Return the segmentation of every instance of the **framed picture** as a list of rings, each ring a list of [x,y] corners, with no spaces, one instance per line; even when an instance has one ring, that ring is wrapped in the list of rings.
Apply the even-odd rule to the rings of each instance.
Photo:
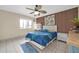
[[[51,16],[46,16],[45,19],[45,24],[46,26],[50,26],[55,25],[55,15],[49,15]]]

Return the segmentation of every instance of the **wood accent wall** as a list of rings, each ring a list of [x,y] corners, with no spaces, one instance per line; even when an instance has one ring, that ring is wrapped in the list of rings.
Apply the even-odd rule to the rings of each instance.
[[[55,18],[56,22],[55,20],[57,27],[57,31],[60,32],[64,33],[68,33],[73,26],[74,26],[72,22],[72,21],[76,15],[77,17],[78,15],[78,8],[74,8],[72,9],[71,9],[60,12],[54,14],[55,16]],[[44,19],[44,17],[40,17],[38,18],[37,18],[36,22],[39,23],[41,23],[43,26],[45,24]],[[52,14],[51,13],[51,15],[52,15]]]
[[[40,17],[36,19],[36,22],[41,24],[44,25],[45,24],[44,19],[44,17]]]
[[[72,29],[74,25],[73,25],[72,21],[74,18],[74,17],[78,16],[78,8],[75,8],[71,9],[61,12],[55,14],[55,18],[57,26],[58,30],[57,28],[58,32],[63,32],[68,33],[71,29],[71,27]]]

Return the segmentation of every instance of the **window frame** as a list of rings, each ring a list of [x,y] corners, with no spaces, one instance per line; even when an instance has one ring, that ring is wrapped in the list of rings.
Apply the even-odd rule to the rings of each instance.
[[[20,17],[19,25],[20,29],[28,29],[32,28],[33,21],[31,19],[21,18]],[[28,22],[28,26],[27,24]]]

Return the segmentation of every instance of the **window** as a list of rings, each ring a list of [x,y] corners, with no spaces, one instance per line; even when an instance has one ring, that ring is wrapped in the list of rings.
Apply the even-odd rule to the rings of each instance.
[[[27,19],[29,20],[20,18],[20,28],[22,29],[31,28],[32,26],[32,20]]]

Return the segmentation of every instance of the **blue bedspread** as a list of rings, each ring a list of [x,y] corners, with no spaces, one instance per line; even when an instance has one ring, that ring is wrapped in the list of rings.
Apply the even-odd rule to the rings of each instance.
[[[37,31],[33,32],[29,32],[26,36],[26,38],[28,38],[32,40],[33,41],[37,42],[38,44],[42,44],[40,45],[46,46],[46,44],[50,42],[53,38],[57,37],[57,32],[46,32]]]

